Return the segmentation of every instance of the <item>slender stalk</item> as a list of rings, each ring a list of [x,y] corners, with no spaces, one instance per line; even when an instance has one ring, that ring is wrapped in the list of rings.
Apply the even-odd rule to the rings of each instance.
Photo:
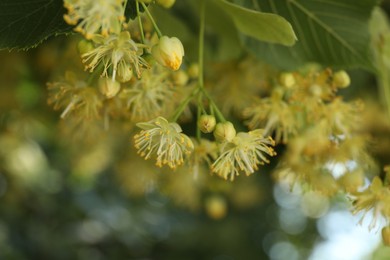
[[[198,141],[200,142],[201,138],[201,132],[199,127],[198,126],[197,124],[196,132],[196,136]],[[198,104],[197,113],[197,117],[198,121],[201,116],[201,106],[198,105],[200,104]],[[199,95],[198,98],[198,103],[200,102],[201,102],[201,95]]]
[[[141,36],[141,40],[142,44],[145,44],[145,37],[144,33],[143,26],[141,18],[141,15],[139,7],[139,2],[140,1],[136,0],[136,7],[138,22],[139,27]]]
[[[100,76],[103,69],[103,65],[101,62],[96,69],[90,74],[87,81],[87,85],[90,86],[95,79],[99,76]]]
[[[217,118],[220,122],[224,122],[226,121],[225,117],[224,117],[222,112],[220,111],[218,107],[215,103],[212,98],[207,92],[205,89],[202,89],[202,92],[206,97],[209,101],[210,102],[210,106],[213,108],[212,110],[215,114]]]
[[[210,103],[210,107],[212,107],[211,111],[216,114],[218,120],[222,122],[225,122],[226,120],[223,115],[221,111],[220,111],[210,95],[207,92],[204,87],[204,43],[205,21],[205,0],[200,0],[200,9],[201,7],[200,14],[200,20],[199,41],[199,55],[198,59],[199,71],[199,75],[198,80],[199,88],[201,91],[200,93],[204,94],[207,99],[208,99]],[[200,102],[197,106],[201,106]]]
[[[199,71],[198,80],[199,86],[202,90],[204,87],[204,41],[205,21],[205,0],[199,0],[201,1],[200,6],[201,10],[200,11],[200,20],[199,39],[199,50],[198,57]]]
[[[159,38],[161,38],[163,36],[156,23],[153,17],[149,11],[146,5],[142,2],[141,3],[141,4],[150,20],[152,22],[153,26],[156,31]]]
[[[205,17],[205,4],[204,0],[200,0],[201,9],[200,12],[200,21],[199,38],[198,57],[199,73],[198,78],[198,89],[200,90],[204,90],[204,39]],[[201,116],[203,106],[202,102],[203,92],[199,90],[197,105],[198,105],[197,110],[197,120],[199,120]],[[198,141],[200,141],[201,137],[201,132],[199,127],[197,125],[196,134]]]
[[[382,99],[387,111],[388,117],[390,117],[390,78],[389,78],[387,66],[385,64],[382,57],[380,57],[380,67],[379,69],[380,87],[382,94]]]
[[[182,101],[178,108],[175,111],[172,116],[170,121],[172,122],[176,122],[185,109],[189,103],[198,92],[199,90],[199,88],[195,88],[191,93],[192,94],[188,95],[186,99]]]

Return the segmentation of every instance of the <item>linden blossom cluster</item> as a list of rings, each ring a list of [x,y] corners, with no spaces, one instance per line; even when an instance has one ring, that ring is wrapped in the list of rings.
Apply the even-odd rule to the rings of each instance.
[[[145,59],[145,54],[150,53],[158,63],[172,70],[178,70],[182,63],[182,59],[184,55],[184,49],[182,44],[178,38],[161,35],[157,27],[156,29],[159,34],[159,40],[155,45],[146,44],[144,38],[141,43],[137,43],[132,37],[129,31],[123,29],[127,27],[124,15],[126,1],[122,0],[101,0],[97,1],[85,0],[64,0],[64,5],[68,10],[68,14],[64,15],[65,21],[72,25],[76,25],[75,31],[80,32],[89,42],[80,42],[79,48],[85,68],[91,72],[97,70],[101,70],[101,76],[111,78],[113,82],[118,81],[123,83],[131,80],[133,73],[140,79],[143,71],[151,67],[149,63]],[[175,1],[159,1],[156,2],[166,8],[171,7]],[[112,83],[112,88],[117,88],[117,84]],[[137,1],[141,3],[148,1]],[[143,30],[140,34],[144,35]]]
[[[219,144],[220,148],[219,154],[211,166],[212,172],[223,178],[233,181],[236,176],[243,172],[248,176],[258,170],[258,165],[270,162],[264,155],[272,156],[276,155],[275,151],[270,147],[276,145],[271,137],[265,138],[263,135],[263,130],[260,129],[248,132],[241,132],[237,134],[235,129],[232,123],[227,121],[216,124],[215,118],[210,115],[202,115],[198,121],[198,126],[202,132],[207,133],[213,132],[215,138]],[[135,135],[135,146],[142,157],[148,159],[154,155],[157,156],[157,166],[167,165],[173,169],[184,163],[184,157],[189,155],[194,149],[194,145],[188,137],[182,133],[180,126],[176,123],[170,123],[162,117],[161,117],[146,123],[137,124],[142,130],[139,134]],[[210,163],[210,158],[206,155],[202,155],[205,161]],[[198,150],[202,153],[204,151]]]

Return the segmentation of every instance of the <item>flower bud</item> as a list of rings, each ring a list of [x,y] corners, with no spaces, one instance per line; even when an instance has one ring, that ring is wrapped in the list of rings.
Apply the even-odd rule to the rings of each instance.
[[[215,139],[219,142],[224,142],[226,141],[231,142],[236,135],[236,131],[233,124],[231,122],[227,121],[228,122],[218,123],[216,126],[214,131],[214,135]]]
[[[390,226],[385,226],[387,227],[382,228],[381,234],[382,232],[382,237],[384,245],[389,246],[390,246]]]
[[[184,50],[183,46],[181,42],[178,38],[174,37],[170,38],[166,36],[162,36],[159,41],[159,43],[152,47],[152,54],[156,61],[160,64],[164,66],[173,70],[177,70],[180,68],[184,54]]]
[[[193,63],[193,65],[192,63],[188,69],[188,74],[192,79],[193,77],[193,79],[198,77],[199,75],[199,67],[197,63]]]
[[[355,192],[361,187],[364,185],[364,173],[361,171],[356,171],[345,173],[338,181],[344,188],[347,192],[352,193],[350,192]]]
[[[168,8],[166,9],[170,8],[174,5],[175,1],[176,0],[156,0],[157,4],[158,4],[164,7],[164,8]]]
[[[199,129],[204,133],[211,133],[214,129],[216,125],[216,120],[214,116],[210,115],[202,115],[198,120],[197,124]]]
[[[223,197],[219,196],[214,196],[207,198],[205,202],[205,207],[207,215],[211,218],[216,220],[221,219],[226,216],[227,210],[227,205],[226,201]]]
[[[288,88],[292,87],[296,82],[293,74],[291,73],[282,73],[280,76],[279,80],[281,85]]]
[[[120,90],[120,83],[116,81],[114,81],[110,79],[105,79],[100,82],[100,84],[99,89],[101,93],[107,97],[107,98],[111,98],[117,95]]]
[[[172,74],[172,76],[174,84],[178,86],[183,86],[187,84],[189,78],[186,72],[182,71],[184,70],[180,70],[176,72]]]
[[[84,55],[83,54],[88,52],[94,49],[94,48],[93,44],[90,41],[82,40],[78,43],[78,50],[80,54],[80,55]]]
[[[336,72],[333,76],[333,84],[341,88],[345,88],[349,86],[351,82],[349,75],[343,70]]]

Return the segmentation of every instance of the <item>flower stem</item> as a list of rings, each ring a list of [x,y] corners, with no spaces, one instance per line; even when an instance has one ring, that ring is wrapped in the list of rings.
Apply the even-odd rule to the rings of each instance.
[[[136,0],[136,7],[138,22],[141,36],[141,40],[142,44],[145,44],[145,38],[144,33],[143,26],[141,18],[141,14],[139,8],[139,2],[140,1]]]
[[[200,16],[200,20],[199,39],[199,48],[198,57],[199,71],[198,80],[199,88],[204,89],[204,41],[205,21],[205,1],[201,0],[200,6],[201,4]]]
[[[198,55],[199,55],[198,59],[199,69],[198,86],[201,91],[209,101],[210,103],[211,110],[214,114],[215,111],[217,117],[219,121],[224,122],[226,121],[221,111],[220,111],[210,95],[207,92],[204,87],[204,45],[205,23],[205,0],[200,0],[200,9],[201,7],[200,14],[200,19],[199,40],[199,51]],[[202,100],[198,100],[198,107],[202,107],[201,101]]]
[[[187,106],[188,104],[198,92],[199,90],[199,88],[194,88],[194,90],[188,95],[186,99],[181,102],[179,106],[175,111],[172,116],[170,121],[172,122],[176,122]]]
[[[197,116],[197,120],[199,120],[201,116],[202,112],[202,106],[198,105],[202,103],[202,92],[199,92],[198,95],[198,99]],[[197,123],[196,134],[197,139],[200,143],[201,137],[201,133],[200,129]]]
[[[150,20],[152,22],[153,26],[156,31],[159,38],[161,38],[163,36],[156,23],[153,17],[149,11],[146,5],[142,2],[141,3],[141,4]]]
[[[217,118],[220,122],[224,122],[226,121],[225,117],[224,117],[222,112],[220,111],[218,107],[215,103],[212,98],[207,92],[205,89],[202,89],[203,94],[204,94],[209,101],[210,103],[210,107],[212,107],[212,110],[215,114]]]

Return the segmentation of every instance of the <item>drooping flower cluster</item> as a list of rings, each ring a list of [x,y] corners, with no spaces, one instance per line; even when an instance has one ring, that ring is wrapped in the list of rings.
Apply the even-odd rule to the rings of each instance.
[[[145,123],[140,123],[136,125],[143,130],[134,136],[135,146],[138,150],[139,154],[146,159],[156,156],[156,165],[160,167],[167,164],[170,168],[175,169],[184,163],[184,158],[190,154],[194,150],[194,145],[189,137],[182,133],[181,127],[176,123],[169,123],[165,118],[160,117]]]
[[[141,130],[134,138],[135,147],[144,159],[154,158],[158,167],[166,165],[171,169],[182,168],[169,176],[163,191],[185,193],[185,203],[199,202],[200,192],[194,185],[190,193],[185,187],[193,183],[193,176],[185,173],[192,172],[196,177],[203,178],[216,176],[233,181],[239,174],[251,175],[259,169],[259,165],[269,162],[269,156],[276,155],[273,145],[282,143],[285,151],[280,160],[275,176],[301,183],[306,187],[327,196],[332,196],[341,191],[353,194],[356,199],[356,212],[373,208],[377,214],[388,214],[387,204],[388,190],[386,185],[379,186],[376,178],[368,191],[358,192],[364,183],[365,171],[370,160],[366,150],[367,138],[356,131],[359,125],[360,102],[346,102],[336,95],[337,91],[350,85],[350,78],[345,71],[334,72],[330,69],[310,69],[305,72],[291,72],[281,73],[279,79],[273,70],[267,68],[254,59],[247,58],[229,63],[213,65],[216,73],[206,73],[205,85],[202,78],[196,86],[195,80],[204,75],[203,66],[190,66],[186,73],[183,65],[184,48],[179,39],[162,35],[148,10],[149,6],[156,3],[169,8],[174,0],[142,0],[136,1],[114,0],[65,0],[65,6],[68,10],[65,20],[70,24],[76,25],[76,30],[86,38],[79,46],[83,64],[92,75],[83,82],[69,77],[64,81],[49,84],[49,102],[57,109],[63,109],[62,117],[74,115],[81,119],[103,117],[105,126],[111,117],[119,120],[122,125],[131,126],[140,121],[149,121],[136,124]],[[190,138],[182,132],[180,125],[184,113],[194,116],[197,109],[196,138]],[[141,172],[148,172],[140,182],[145,186],[141,193],[158,185],[158,178],[151,172],[156,168],[144,167],[143,163],[134,163],[133,167],[139,167]],[[144,13],[137,12],[137,18],[124,25],[124,10],[127,3],[141,5]],[[237,133],[232,122],[226,121],[225,117],[243,120],[252,131]],[[202,138],[207,134],[211,134],[208,139]],[[214,175],[204,174],[211,170]],[[172,122],[164,118],[173,118]]]
[[[276,155],[275,151],[270,147],[274,145],[274,141],[270,138],[264,138],[262,130],[255,130],[247,133],[243,132],[238,133],[231,142],[227,142],[223,145],[221,155],[216,160],[211,167],[213,172],[226,179],[234,180],[234,177],[239,175],[240,172],[244,172],[247,176],[258,170],[258,165],[264,164],[269,162],[265,155],[273,156]]]

